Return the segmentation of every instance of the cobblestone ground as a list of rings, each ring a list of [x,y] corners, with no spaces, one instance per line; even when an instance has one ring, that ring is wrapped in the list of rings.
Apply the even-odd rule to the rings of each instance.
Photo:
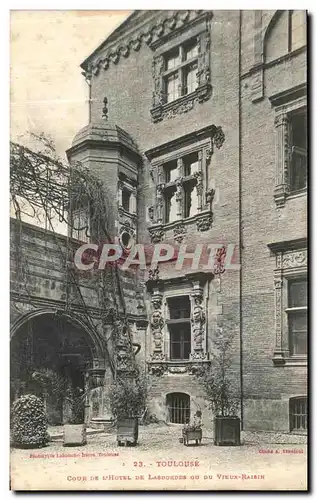
[[[133,489],[144,490],[306,490],[307,456],[307,446],[303,444],[278,444],[258,442],[250,443],[246,438],[243,445],[238,447],[214,447],[211,433],[205,431],[201,446],[185,446],[179,442],[181,432],[178,426],[151,425],[139,428],[139,441],[137,447],[117,447],[115,433],[89,435],[87,445],[83,447],[64,448],[61,441],[55,441],[45,448],[34,450],[23,450],[13,449],[11,453],[11,473],[12,489],[49,490],[53,489],[64,490],[129,490]]]

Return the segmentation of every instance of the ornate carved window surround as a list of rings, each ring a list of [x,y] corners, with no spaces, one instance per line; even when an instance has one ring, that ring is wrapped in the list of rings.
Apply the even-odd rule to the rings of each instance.
[[[273,357],[273,364],[276,366],[307,366],[307,355],[291,355],[288,322],[288,316],[286,311],[288,304],[288,284],[290,280],[298,279],[307,277],[307,238],[274,243],[268,245],[276,260],[276,267],[274,273],[275,303],[275,347]]]
[[[155,206],[151,208],[151,225],[148,229],[153,243],[161,241],[167,231],[173,229],[175,241],[180,243],[186,234],[186,225],[195,223],[198,231],[205,231],[211,228],[213,220],[212,205],[215,192],[210,185],[210,163],[214,147],[221,148],[225,137],[221,127],[212,125],[159,146],[145,152],[146,156],[151,163],[150,170],[153,183],[156,187],[156,199]],[[197,207],[197,213],[186,218],[183,210],[182,185],[186,176],[184,169],[183,158],[193,153],[198,153],[198,170],[191,177],[196,179]],[[166,183],[164,177],[164,165],[172,161],[177,161],[177,177],[175,181],[177,188],[176,194],[177,210],[177,220],[164,223],[164,194]]]
[[[154,83],[153,102],[151,112],[153,122],[158,122],[164,119],[172,118],[178,114],[186,113],[192,109],[196,103],[202,103],[209,99],[212,91],[210,69],[210,21],[212,17],[212,11],[202,13],[190,21],[150,44],[150,47],[155,51],[152,68],[153,79]],[[183,88],[183,82],[179,81],[180,91],[180,96],[171,102],[167,102],[164,75],[166,71],[166,54],[172,50],[182,46],[187,40],[196,40],[198,51],[196,59],[197,67],[197,86],[195,90],[184,95]],[[183,59],[179,65],[185,64]]]
[[[210,362],[207,350],[207,325],[206,318],[207,308],[206,295],[204,291],[204,287],[208,279],[214,276],[210,273],[193,272],[185,277],[179,277],[164,279],[148,280],[146,284],[148,290],[151,294],[152,313],[150,319],[150,332],[153,348],[148,364],[150,373],[154,375],[162,375],[165,373],[194,373],[200,363],[206,363]],[[169,330],[168,326],[170,309],[168,303],[169,299],[178,298],[178,297],[188,296],[190,300],[190,305],[191,311],[190,315],[191,335],[191,351],[189,359],[174,360],[170,358],[169,351],[167,347],[169,336]]]
[[[275,124],[276,146],[276,183],[274,191],[274,200],[278,208],[284,207],[286,200],[291,197],[306,194],[306,188],[296,192],[292,192],[290,184],[290,170],[291,166],[290,143],[290,118],[293,113],[307,109],[307,88],[306,83],[297,86],[274,95],[269,98],[272,105],[275,109]]]

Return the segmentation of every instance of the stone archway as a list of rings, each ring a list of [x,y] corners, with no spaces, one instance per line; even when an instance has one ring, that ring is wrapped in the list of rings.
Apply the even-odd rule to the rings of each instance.
[[[97,377],[102,380],[105,373],[104,355],[100,341],[80,318],[55,309],[34,310],[23,316],[12,326],[11,345],[11,380],[10,391],[12,400],[24,393],[29,392],[39,394],[43,393],[43,373],[44,379],[48,375],[58,381],[62,380],[69,390],[85,393],[88,383],[92,378]],[[69,409],[65,403],[65,399],[58,398],[54,392],[48,390],[46,399],[48,420],[51,425],[58,425],[64,422],[68,415]],[[85,411],[83,403],[81,411]]]

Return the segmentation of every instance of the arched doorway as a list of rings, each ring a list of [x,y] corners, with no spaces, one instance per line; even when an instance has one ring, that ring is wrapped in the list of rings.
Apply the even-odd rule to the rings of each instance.
[[[172,423],[184,424],[189,421],[190,417],[190,396],[185,393],[171,393],[166,395],[166,403],[168,410],[169,417],[169,421]]]
[[[30,393],[41,395],[45,394],[46,407],[49,425],[59,425],[66,422],[71,412],[68,394],[84,394],[87,384],[88,375],[93,367],[94,360],[98,354],[95,343],[85,327],[76,319],[65,313],[57,311],[35,311],[21,318],[18,324],[13,326],[13,333],[11,341],[10,386],[11,400],[15,399],[22,394]],[[58,395],[58,390],[52,390],[52,384],[63,386],[62,396]],[[83,403],[77,411],[83,419],[85,407],[83,398]],[[44,391],[46,386],[49,379],[49,390]]]

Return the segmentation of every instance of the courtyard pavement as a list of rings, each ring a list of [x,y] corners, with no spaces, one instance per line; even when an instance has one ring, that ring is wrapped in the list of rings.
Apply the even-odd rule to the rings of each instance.
[[[115,432],[111,433],[90,434],[87,438],[87,445],[83,447],[63,447],[61,440],[52,441],[47,447],[33,450],[19,449],[11,449],[11,489],[17,490],[211,490],[305,490],[307,486],[307,444],[285,443],[285,437],[268,433],[242,433],[242,446],[234,447],[222,447],[214,446],[211,432],[204,430],[202,444],[186,446],[179,442],[181,435],[180,425],[157,425],[139,426],[139,438],[137,447],[118,447]],[[291,438],[293,442],[301,443],[305,439],[300,436]],[[267,435],[272,436],[269,443]]]

